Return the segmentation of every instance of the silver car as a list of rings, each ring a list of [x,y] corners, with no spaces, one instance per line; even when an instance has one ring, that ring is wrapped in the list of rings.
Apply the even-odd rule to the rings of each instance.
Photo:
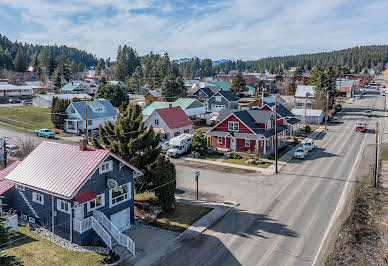
[[[295,150],[294,155],[293,157],[299,159],[304,159],[306,158],[308,153],[308,149],[304,147],[300,147]]]

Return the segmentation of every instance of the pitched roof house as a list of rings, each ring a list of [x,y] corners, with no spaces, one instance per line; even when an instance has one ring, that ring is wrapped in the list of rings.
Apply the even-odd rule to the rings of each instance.
[[[177,136],[184,133],[193,133],[193,127],[194,129],[193,123],[182,109],[181,107],[177,106],[175,107],[171,107],[159,109],[155,109],[150,116],[146,119],[145,124],[147,128],[153,127],[154,131],[161,134],[162,140],[168,140],[173,137]]]
[[[9,208],[17,209],[21,217],[31,222],[49,228],[52,232],[81,245],[85,245],[93,235],[98,235],[111,249],[113,238],[129,250],[134,252],[132,240],[120,233],[122,231],[129,228],[134,222],[134,189],[133,184],[134,176],[141,173],[137,168],[109,151],[88,148],[85,141],[81,141],[80,146],[47,142],[43,142],[7,175],[4,179],[15,184],[13,196],[8,204]],[[111,228],[117,228],[120,232],[113,232]],[[124,237],[126,241],[118,241]]]
[[[69,93],[73,94],[80,93],[85,94],[89,93],[89,87],[86,82],[70,82],[61,88],[61,93]]]
[[[206,133],[209,146],[226,150],[243,151],[254,150],[256,146],[259,151],[265,154],[269,151],[272,151],[274,147],[274,137],[275,133],[274,128],[274,116],[272,111],[253,109],[251,110],[224,110],[220,112],[220,121],[211,129]],[[288,131],[287,127],[283,125],[282,119],[278,119],[278,136],[280,140],[284,139]]]
[[[315,94],[315,86],[302,85],[298,85],[295,94],[295,98],[301,98],[305,99],[306,97],[306,93],[307,95],[308,93],[307,98],[314,98]]]
[[[213,112],[218,112],[222,110],[223,109],[234,109],[238,108],[238,104],[239,98],[233,93],[229,91],[219,90],[218,92],[214,93],[211,97],[207,99],[207,110]]]
[[[145,102],[147,103],[160,101],[162,100],[162,96],[161,96],[160,92],[159,92],[155,90],[149,90],[145,95]]]
[[[170,106],[174,107],[178,106],[182,108],[182,109],[186,114],[186,115],[190,117],[202,115],[206,113],[206,107],[200,102],[196,99],[190,98],[178,98],[176,101],[172,102],[154,102],[152,103],[144,109],[142,110],[142,114],[145,119],[156,109],[160,109],[169,107]]]
[[[111,104],[109,100],[101,99],[92,101],[72,102],[68,107],[66,111],[67,117],[65,120],[65,126],[64,128],[65,132],[78,134],[80,133],[84,133],[86,129],[86,108],[87,106],[88,131],[98,129],[99,125],[104,125],[105,121],[109,121],[114,124],[117,120],[117,111],[115,107]]]

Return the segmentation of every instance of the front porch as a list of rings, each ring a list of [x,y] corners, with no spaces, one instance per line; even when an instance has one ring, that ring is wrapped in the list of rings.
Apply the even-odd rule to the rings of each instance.
[[[64,128],[65,132],[69,133],[78,134],[79,134],[81,130],[83,132],[85,127],[84,122],[85,121],[74,119],[65,119],[65,124]]]

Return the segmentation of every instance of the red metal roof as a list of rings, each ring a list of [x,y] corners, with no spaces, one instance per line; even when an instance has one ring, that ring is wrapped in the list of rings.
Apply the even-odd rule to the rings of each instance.
[[[77,202],[81,204],[85,202],[89,201],[96,198],[95,192],[88,190],[87,191],[81,192],[77,194],[74,198]]]
[[[183,127],[193,125],[193,123],[182,109],[178,106],[174,107],[173,107],[158,109],[155,110],[160,116],[170,129],[180,128]]]
[[[14,184],[14,183],[4,179],[5,175],[6,176],[13,170],[22,162],[20,161],[16,161],[10,165],[6,168],[1,171],[0,172],[0,195],[4,194],[6,192],[12,188],[13,188]]]

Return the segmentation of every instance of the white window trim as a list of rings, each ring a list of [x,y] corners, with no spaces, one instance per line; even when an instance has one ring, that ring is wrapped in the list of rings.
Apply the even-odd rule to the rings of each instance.
[[[113,161],[111,160],[107,161],[106,161],[102,163],[101,164],[99,168],[99,173],[101,174],[109,172],[113,170]],[[109,166],[109,169],[107,170],[106,171],[106,166]],[[105,170],[102,170],[103,166],[104,164]]]
[[[27,220],[28,217],[26,216],[28,215],[22,214],[21,213],[21,217],[23,220]]]
[[[38,203],[42,205],[44,205],[44,195],[40,193],[34,192],[32,192],[32,201],[36,203]],[[42,199],[40,202],[36,197],[38,195],[39,195],[43,198]]]
[[[125,164],[122,162],[120,162],[119,167],[120,171],[124,166]]]
[[[218,144],[222,144],[222,137],[218,137],[217,140],[217,142]]]
[[[159,125],[159,119],[154,119],[154,123],[155,125]]]
[[[239,131],[239,122],[229,121],[228,124],[228,131],[232,131],[237,132]],[[237,129],[235,129],[235,125],[237,124]]]
[[[215,101],[217,102],[221,102],[222,101],[222,97],[220,96],[215,96]]]
[[[96,198],[87,202],[87,212],[90,212],[96,209],[98,209],[105,206],[105,194],[103,193],[104,194],[100,194],[96,196]],[[90,204],[92,201],[96,201],[99,196],[101,196],[101,204],[100,206],[91,208],[90,205]]]
[[[113,203],[112,202],[113,198],[112,200],[112,193],[113,189],[110,189],[109,192],[109,205],[110,209],[112,207],[120,204],[130,200],[132,196],[131,186],[131,182],[124,184],[118,187],[120,187],[124,185],[128,185],[128,190],[127,194],[128,194],[127,198],[119,202]]]
[[[57,199],[57,210],[58,210],[62,212],[70,214],[71,212],[71,206],[69,202],[63,200]],[[68,211],[65,210],[61,208],[61,202],[63,202],[68,205]]]
[[[19,185],[20,184],[15,184],[15,188],[20,190],[25,191],[25,186]]]
[[[250,140],[249,139],[245,139],[245,147],[250,147]],[[248,141],[248,142],[247,143],[247,141]],[[247,144],[248,144],[248,145],[247,146]]]
[[[88,126],[94,125],[93,124],[93,120],[88,120]]]
[[[29,219],[29,223],[30,222],[35,224],[35,218],[31,217],[29,217],[28,221]]]

